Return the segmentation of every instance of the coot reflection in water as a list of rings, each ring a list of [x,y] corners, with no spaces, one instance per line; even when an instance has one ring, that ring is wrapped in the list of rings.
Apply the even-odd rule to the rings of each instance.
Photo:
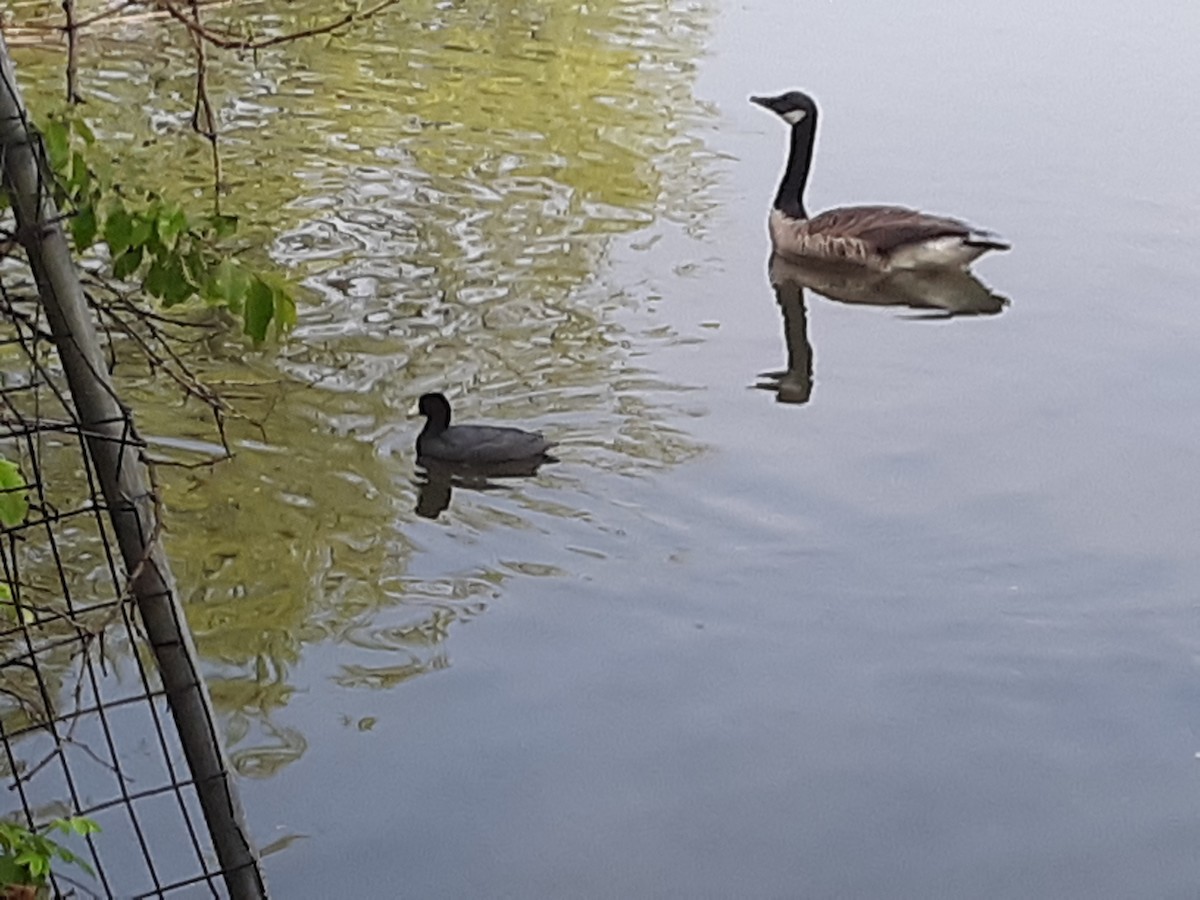
[[[417,482],[418,494],[415,514],[424,518],[435,519],[449,507],[454,487],[479,491],[502,490],[505,486],[493,479],[526,477],[535,475],[542,464],[558,461],[552,456],[543,456],[535,459],[510,461],[486,464],[472,464],[454,463],[419,457],[418,464],[424,471],[419,474]]]
[[[768,274],[783,320],[784,336],[788,359],[786,370],[760,373],[756,387],[776,392],[778,402],[802,404],[810,400],[813,388],[813,349],[807,334],[807,312],[804,291],[808,289],[835,302],[876,306],[898,306],[931,311],[916,318],[944,319],[959,316],[987,316],[999,314],[1009,303],[1008,299],[993,292],[971,274],[960,270],[911,270],[888,273],[873,272],[862,268],[818,263],[802,263],[773,254],[770,260]]]

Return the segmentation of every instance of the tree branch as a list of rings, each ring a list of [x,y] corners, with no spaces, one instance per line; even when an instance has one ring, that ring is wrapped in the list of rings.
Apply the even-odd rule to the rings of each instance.
[[[326,24],[273,37],[259,39],[239,37],[227,31],[219,32],[203,27],[197,19],[191,19],[170,0],[156,0],[158,7],[185,26],[198,38],[223,49],[258,50],[304,38],[327,34],[354,23],[368,20],[388,8],[397,4],[400,0],[381,0],[373,6],[361,11],[347,13],[340,18]]]

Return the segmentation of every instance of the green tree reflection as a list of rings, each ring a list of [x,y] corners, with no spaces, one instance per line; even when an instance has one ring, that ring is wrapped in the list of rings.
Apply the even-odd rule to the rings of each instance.
[[[700,451],[690,436],[663,425],[656,398],[675,390],[636,365],[614,312],[631,309],[638,298],[605,279],[605,261],[612,239],[664,218],[693,223],[704,216],[705,149],[693,135],[701,111],[692,93],[692,61],[702,53],[708,10],[665,0],[441,4],[424,0],[407,4],[328,44],[305,42],[244,57],[222,54],[214,85],[222,116],[230,211],[272,238],[268,252],[299,275],[313,293],[293,342],[247,360],[243,347],[220,348],[193,362],[263,428],[232,422],[235,460],[209,468],[163,470],[169,549],[240,772],[266,776],[305,751],[304,736],[276,721],[295,691],[290,680],[306,644],[335,640],[355,652],[331,678],[346,689],[387,688],[450,663],[445,641],[455,623],[481,612],[512,576],[537,577],[537,570],[469,568],[434,579],[407,574],[416,549],[406,530],[415,519],[409,405],[432,388],[465,395],[459,409],[545,428],[569,427],[592,467],[625,471],[676,464]],[[173,29],[147,22],[133,43],[97,42],[79,63],[101,136],[126,139],[140,178],[198,197],[208,178],[199,141],[166,139],[186,131],[191,77],[187,45]],[[580,514],[570,474],[548,472],[538,484],[512,486],[507,507],[478,504],[457,514],[463,529],[529,528],[535,519]],[[146,433],[213,439],[204,411],[176,403],[169,388],[129,366],[118,370]],[[304,0],[274,11],[274,27],[288,30],[325,12],[321,3]],[[44,100],[56,86],[57,60],[22,58]],[[211,12],[212,21],[249,15],[240,5]]]

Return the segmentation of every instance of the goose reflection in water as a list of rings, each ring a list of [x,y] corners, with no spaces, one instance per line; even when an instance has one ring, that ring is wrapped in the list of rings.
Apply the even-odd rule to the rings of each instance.
[[[418,494],[415,514],[424,518],[435,519],[449,507],[454,488],[482,491],[504,490],[506,486],[494,479],[526,477],[535,475],[542,464],[557,461],[551,457],[471,465],[450,463],[421,457],[417,462],[424,471],[419,474],[417,482]]]
[[[876,306],[898,306],[930,312],[918,317],[943,319],[958,316],[981,316],[999,314],[1010,301],[993,292],[971,274],[960,270],[913,270],[883,273],[825,263],[802,263],[776,255],[770,259],[769,278],[782,314],[788,358],[786,371],[760,373],[756,387],[776,392],[779,402],[801,404],[809,402],[813,388],[813,349],[807,334],[807,313],[804,293],[806,288],[835,302]]]

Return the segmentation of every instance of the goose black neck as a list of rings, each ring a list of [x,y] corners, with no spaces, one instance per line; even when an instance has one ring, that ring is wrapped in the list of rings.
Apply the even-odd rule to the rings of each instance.
[[[807,220],[808,216],[804,206],[803,195],[809,172],[815,141],[815,115],[814,113],[792,127],[790,150],[782,181],[776,196],[774,207],[790,217]]]

